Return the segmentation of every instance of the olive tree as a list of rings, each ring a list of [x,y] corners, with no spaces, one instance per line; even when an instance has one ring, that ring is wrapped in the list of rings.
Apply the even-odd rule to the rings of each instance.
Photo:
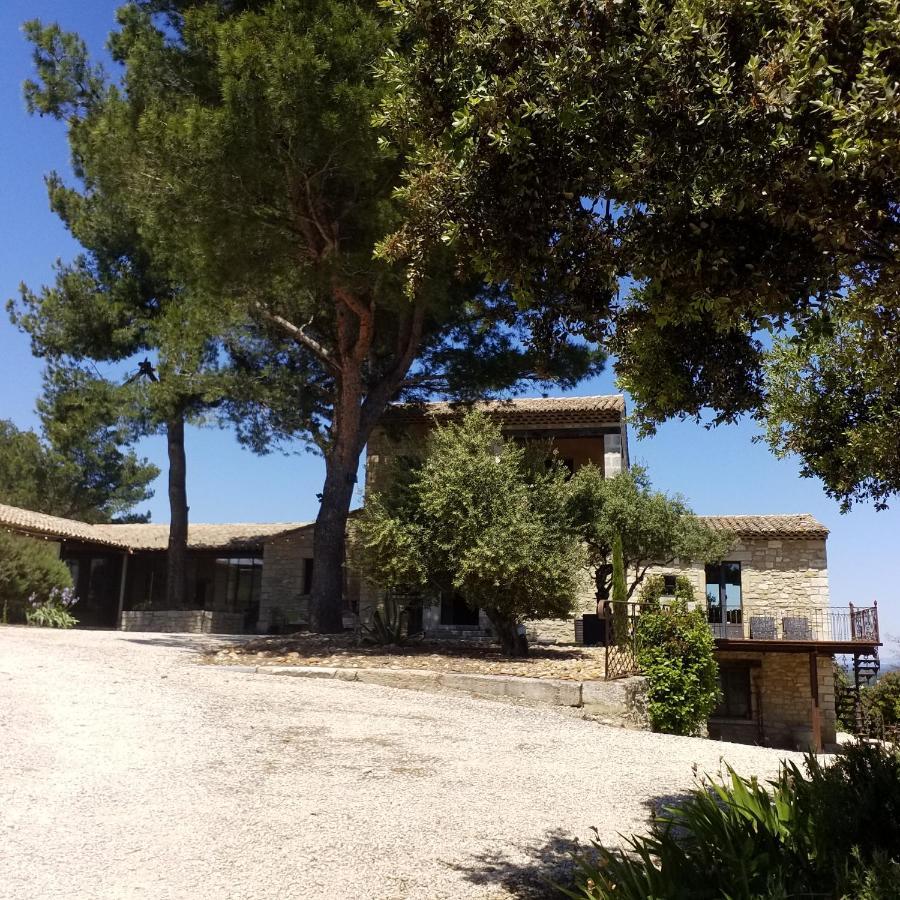
[[[369,501],[359,523],[359,550],[357,562],[365,577],[379,587],[458,590],[470,606],[484,610],[506,654],[527,656],[528,646],[521,624],[530,619],[566,617],[572,612],[586,560],[582,543],[568,515],[569,482],[563,465],[538,463],[526,447],[504,439],[499,426],[481,413],[471,412],[459,423],[437,428],[431,435],[423,461],[408,476]]]

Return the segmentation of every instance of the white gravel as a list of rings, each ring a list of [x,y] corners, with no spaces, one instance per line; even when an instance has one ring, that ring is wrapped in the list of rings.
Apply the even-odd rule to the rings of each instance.
[[[746,746],[633,732],[601,726],[561,711],[519,706],[447,694],[427,694],[353,683],[261,676],[196,665],[196,650],[212,642],[200,636],[0,628],[0,896],[5,900],[116,898],[210,898],[302,900],[309,898],[494,898],[521,896],[553,863],[566,858],[572,839],[588,840],[595,825],[606,842],[645,826],[650,804],[691,787],[695,764],[701,772],[719,772],[722,756],[741,772],[770,776],[786,754]]]

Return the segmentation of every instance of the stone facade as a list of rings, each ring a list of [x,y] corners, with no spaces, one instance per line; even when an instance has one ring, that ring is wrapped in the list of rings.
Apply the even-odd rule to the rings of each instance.
[[[243,631],[244,614],[209,610],[127,610],[122,612],[120,629],[124,631],[137,632],[238,634]]]
[[[299,630],[309,624],[309,595],[306,591],[309,585],[308,567],[313,561],[313,524],[265,541],[264,561],[257,632],[263,634],[275,631]],[[355,623],[354,611],[360,607],[361,584],[357,574],[346,566],[344,589],[344,626],[351,629]],[[352,531],[352,522],[348,529],[348,536]]]
[[[812,698],[809,653],[719,651],[717,655],[721,667],[747,665],[750,669],[751,695],[751,716],[745,719],[711,718],[709,725],[710,736],[726,740],[767,744],[773,746],[806,751],[812,747]],[[817,673],[822,743],[827,747],[836,743],[836,722],[833,669],[833,661],[831,655],[818,655],[817,660]]]
[[[275,629],[308,622],[309,595],[304,592],[304,560],[313,560],[313,527],[309,526],[267,541],[264,550],[264,561],[257,632],[265,634]]]
[[[810,621],[828,630],[829,588],[825,539],[751,539],[746,537],[737,540],[727,555],[727,560],[741,563],[741,591],[744,623],[749,623],[751,616],[769,614],[778,621],[785,615],[808,614]],[[705,604],[706,586],[704,565],[700,563],[680,564],[652,568],[648,574],[683,574],[691,580],[697,602]],[[832,635],[823,633],[816,636],[822,639]]]

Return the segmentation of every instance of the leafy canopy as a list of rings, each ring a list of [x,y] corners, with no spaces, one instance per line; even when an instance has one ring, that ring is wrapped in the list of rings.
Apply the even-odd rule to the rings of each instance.
[[[67,424],[62,426],[56,412],[47,414],[45,431],[48,441],[32,431],[21,431],[9,420],[0,420],[0,502],[49,514],[92,522],[104,522],[142,519],[132,515],[133,508],[153,496],[149,486],[158,474],[157,468],[129,451],[121,450],[123,437],[116,424],[116,412],[107,405],[109,397],[92,394],[90,407],[78,406],[77,415],[67,417]],[[41,400],[42,412],[65,402],[65,394],[52,390]]]
[[[570,515],[587,547],[589,563],[597,571],[597,586],[603,598],[608,597],[613,586],[613,549],[617,540],[621,541],[623,566],[627,579],[625,599],[630,599],[651,566],[671,564],[676,559],[704,562],[722,559],[733,542],[733,535],[712,529],[694,515],[683,497],[653,490],[646,470],[637,465],[611,478],[605,478],[602,471],[592,464],[578,468],[572,479],[567,500]]]
[[[767,441],[777,455],[799,455],[802,475],[821,478],[828,494],[840,501],[845,512],[853,501],[871,500],[877,508],[885,508],[890,497],[900,490],[900,308],[876,307],[858,311],[857,318],[844,314],[833,320],[824,321],[816,333],[777,340],[766,362],[767,410],[765,420]]]
[[[552,306],[585,337],[604,340],[615,356],[622,385],[636,401],[636,421],[647,432],[671,416],[700,418],[709,407],[715,423],[766,410],[765,364],[769,333],[814,333],[829,316],[866,323],[862,310],[879,310],[867,325],[887,337],[896,314],[900,215],[900,9],[897,0],[775,0],[687,0],[683,2],[580,0],[391,0],[401,46],[381,66],[389,90],[383,100],[381,118],[395,140],[409,146],[402,193],[414,215],[381,245],[385,257],[418,261],[434,245],[449,246],[489,282],[508,285],[519,302]],[[867,440],[866,394],[878,391],[885,416],[898,411],[896,367],[855,359],[846,372],[855,389],[840,409],[816,421],[823,440],[795,441],[794,447],[836,495],[853,500],[896,489],[896,459],[888,427],[879,429],[878,439],[846,475],[817,457],[827,434],[834,444]],[[811,404],[787,425],[806,433]],[[776,426],[788,409],[775,407]]]

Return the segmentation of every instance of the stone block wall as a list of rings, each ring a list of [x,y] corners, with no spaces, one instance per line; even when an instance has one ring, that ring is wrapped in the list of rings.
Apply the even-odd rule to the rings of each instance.
[[[829,609],[829,588],[825,539],[755,539],[739,538],[726,558],[741,563],[741,581],[744,622],[757,612],[770,611],[788,613],[805,610],[823,612]],[[678,564],[652,568],[648,574],[683,574],[691,580],[697,601],[705,604],[705,567],[702,563]]]
[[[266,541],[264,548],[264,559],[257,632],[267,633],[273,625],[307,623],[308,619],[309,596],[303,593],[304,566],[303,559],[313,559],[313,526],[306,527]]]
[[[804,653],[749,652],[720,651],[717,655],[721,665],[751,663],[751,694],[753,714],[752,720],[710,719],[710,735],[726,740],[759,742],[776,747],[805,750],[810,748],[812,741],[812,699],[809,655]],[[836,718],[832,656],[820,654],[817,658],[817,670],[821,731],[823,744],[827,747],[836,742]]]
[[[243,631],[244,614],[207,610],[133,610],[122,612],[120,630],[135,632],[190,633],[238,634]]]

